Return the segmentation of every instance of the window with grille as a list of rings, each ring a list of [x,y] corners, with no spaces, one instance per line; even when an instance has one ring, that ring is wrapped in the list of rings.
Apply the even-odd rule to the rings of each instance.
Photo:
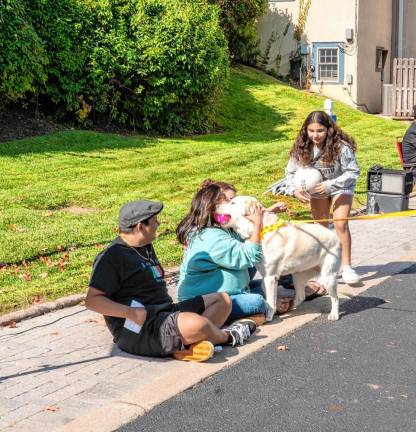
[[[332,81],[337,82],[339,78],[339,52],[338,48],[318,48],[318,75],[317,77],[318,81]]]

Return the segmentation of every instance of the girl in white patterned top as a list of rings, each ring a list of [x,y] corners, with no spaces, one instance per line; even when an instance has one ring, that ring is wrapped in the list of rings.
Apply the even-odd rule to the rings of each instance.
[[[356,146],[355,141],[339,128],[334,122],[329,115],[322,111],[314,111],[308,115],[303,124],[299,134],[290,152],[290,159],[286,169],[287,193],[294,196],[304,203],[310,203],[313,219],[328,219],[332,208],[334,220],[349,217],[351,209],[356,180],[361,173],[355,156]],[[352,284],[360,282],[360,277],[351,266],[351,236],[347,220],[334,221],[334,225],[342,245],[342,277],[346,283]],[[323,181],[315,186],[312,195],[294,185],[294,176],[299,167],[314,167],[320,171]],[[321,224],[327,226],[328,222]]]

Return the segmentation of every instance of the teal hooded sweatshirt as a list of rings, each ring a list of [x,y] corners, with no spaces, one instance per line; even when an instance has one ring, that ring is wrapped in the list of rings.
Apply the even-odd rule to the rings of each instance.
[[[191,234],[184,256],[180,271],[178,294],[179,302],[196,296],[216,292],[225,292],[231,295],[249,292],[249,281],[248,268],[252,267],[263,258],[261,244],[245,241],[235,232],[215,227],[209,227]]]

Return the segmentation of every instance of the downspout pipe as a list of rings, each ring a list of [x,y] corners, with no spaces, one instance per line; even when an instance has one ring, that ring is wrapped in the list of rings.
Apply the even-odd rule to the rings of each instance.
[[[398,58],[403,58],[404,56],[404,0],[398,0],[398,24],[397,28],[398,40],[397,44],[398,52],[397,51]]]

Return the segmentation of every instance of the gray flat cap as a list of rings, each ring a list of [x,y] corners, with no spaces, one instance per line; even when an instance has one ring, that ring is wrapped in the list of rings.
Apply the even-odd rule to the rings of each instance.
[[[125,229],[135,225],[140,222],[153,216],[158,214],[163,208],[163,203],[154,201],[146,200],[139,200],[126,203],[120,210],[119,215],[119,229]]]

